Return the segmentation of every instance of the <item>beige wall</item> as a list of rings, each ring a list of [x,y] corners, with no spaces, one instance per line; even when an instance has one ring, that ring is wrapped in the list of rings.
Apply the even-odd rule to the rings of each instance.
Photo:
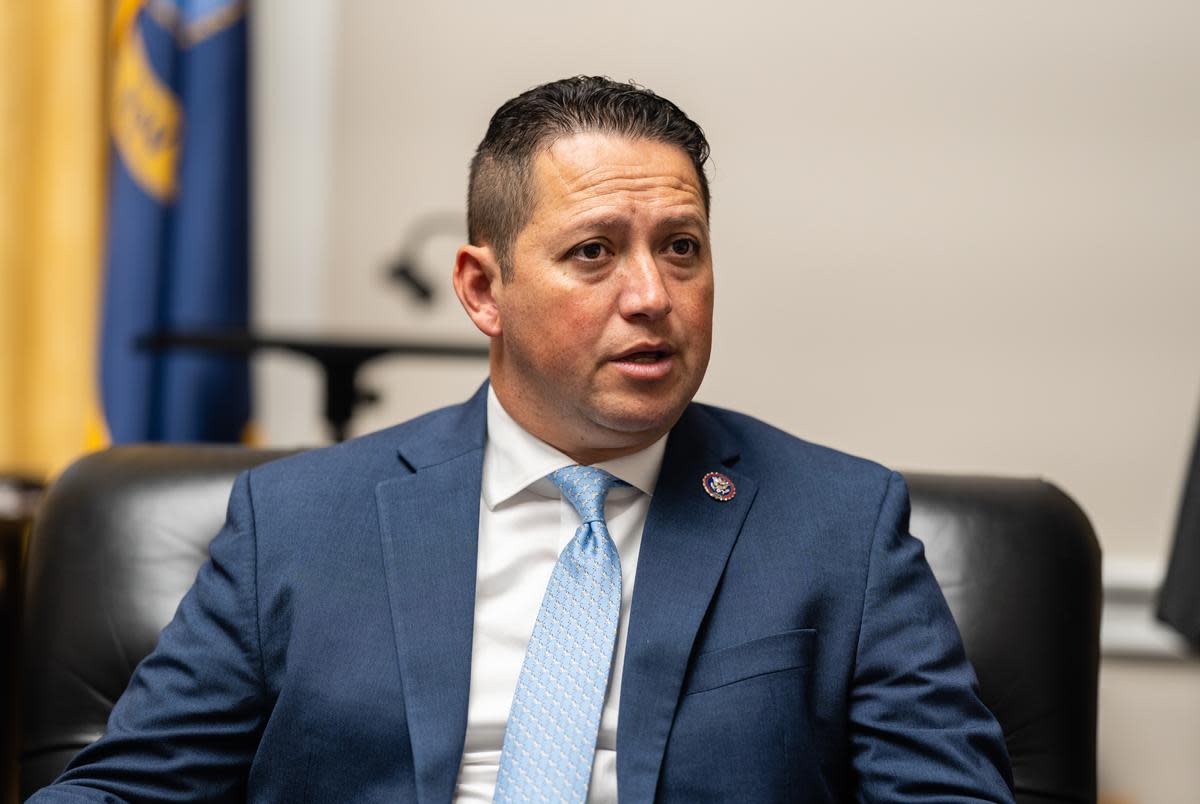
[[[1111,660],[1105,662],[1101,674],[1099,729],[1100,787],[1115,801],[1146,804],[1194,804],[1200,794],[1200,715],[1200,677],[1195,668],[1168,662],[1154,663]]]
[[[1162,555],[1200,402],[1200,226],[1200,6],[1190,2],[1107,6],[1029,2],[896,4],[882,7],[610,2],[600,17],[559,4],[399,4],[380,0],[343,6],[334,91],[324,322],[340,331],[473,338],[445,283],[456,239],[438,238],[426,250],[426,266],[445,292],[438,309],[427,313],[384,283],[380,271],[418,215],[462,209],[467,160],[497,103],[545,78],[583,71],[636,78],[675,99],[705,125],[713,144],[714,231],[718,272],[717,347],[702,399],[754,412],[799,434],[904,467],[1046,475],[1070,490],[1090,513],[1110,554]],[[389,402],[360,424],[371,428],[464,395],[481,375],[477,368],[441,370],[396,362],[375,372]]]
[[[1093,519],[1109,561],[1163,563],[1200,402],[1200,5],[1188,0],[1149,3],[915,2],[893,4],[630,2],[397,3],[385,0],[291,4],[270,0],[260,6],[260,38],[277,43],[257,67],[270,98],[260,101],[260,254],[260,321],[271,326],[393,338],[410,336],[478,340],[454,303],[446,280],[457,238],[452,234],[432,240],[421,255],[442,296],[433,310],[420,308],[381,276],[409,226],[426,213],[461,213],[468,159],[497,103],[537,82],[577,72],[636,79],[674,99],[705,126],[711,140],[718,297],[715,356],[700,398],[754,413],[795,433],[904,468],[1046,476],[1072,493]],[[1142,730],[1133,690],[1158,678],[1133,666],[1107,676],[1103,751],[1108,788],[1150,802],[1164,786],[1195,791],[1194,769],[1149,768],[1121,743]],[[387,401],[357,422],[359,430],[373,429],[467,395],[483,376],[483,366],[388,360],[367,373]],[[263,372],[266,432],[273,442],[311,442],[319,432],[315,378],[300,362],[276,359]],[[1153,721],[1160,740],[1196,751],[1200,704],[1193,695]],[[1178,669],[1196,685],[1195,669]]]

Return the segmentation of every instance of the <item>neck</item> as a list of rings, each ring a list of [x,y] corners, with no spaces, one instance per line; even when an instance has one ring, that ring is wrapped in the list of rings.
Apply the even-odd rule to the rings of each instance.
[[[651,446],[658,439],[656,438],[642,444],[626,448],[596,449],[581,451],[573,451],[547,441],[569,457],[577,464],[584,466],[589,466],[633,454]]]
[[[623,432],[593,424],[585,431],[569,427],[561,415],[540,409],[534,402],[514,391],[493,372],[492,386],[498,400],[505,411],[517,424],[530,434],[568,456],[576,465],[591,465],[637,453],[649,447],[669,431],[670,426],[637,432]]]

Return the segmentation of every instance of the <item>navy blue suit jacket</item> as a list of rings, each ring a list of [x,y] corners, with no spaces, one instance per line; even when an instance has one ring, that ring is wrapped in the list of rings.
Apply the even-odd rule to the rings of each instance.
[[[645,526],[628,632],[617,742],[618,789],[621,801],[1010,801],[1008,761],[1000,729],[979,698],[954,624],[917,541],[907,535],[908,497],[902,478],[874,464],[803,442],[746,416],[693,403],[673,430]],[[80,754],[56,784],[32,800],[188,800],[445,802],[452,796],[466,729],[482,458],[487,430],[483,389],[471,400],[361,439],[262,466],[240,476],[231,495],[227,524],[211,545],[211,558],[113,712],[106,736]],[[724,503],[708,497],[700,480],[709,471],[725,472],[736,484],[736,497]]]

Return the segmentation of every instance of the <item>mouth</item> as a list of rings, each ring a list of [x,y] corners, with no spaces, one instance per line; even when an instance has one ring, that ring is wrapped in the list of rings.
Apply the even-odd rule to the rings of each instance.
[[[637,364],[651,364],[657,362],[670,354],[665,350],[647,350],[645,351],[637,351],[628,353],[618,358],[618,361],[629,362]]]
[[[662,379],[670,373],[673,363],[674,350],[665,345],[644,344],[636,347],[618,356],[611,361],[620,372],[633,379],[644,380]]]

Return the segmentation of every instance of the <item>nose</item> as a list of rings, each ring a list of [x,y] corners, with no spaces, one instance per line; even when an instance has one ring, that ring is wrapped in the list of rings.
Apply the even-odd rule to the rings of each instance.
[[[640,252],[631,255],[628,259],[625,272],[626,276],[619,301],[620,312],[626,319],[643,318],[650,320],[658,320],[670,313],[672,306],[669,290],[663,280],[663,275],[652,254],[647,252]]]

